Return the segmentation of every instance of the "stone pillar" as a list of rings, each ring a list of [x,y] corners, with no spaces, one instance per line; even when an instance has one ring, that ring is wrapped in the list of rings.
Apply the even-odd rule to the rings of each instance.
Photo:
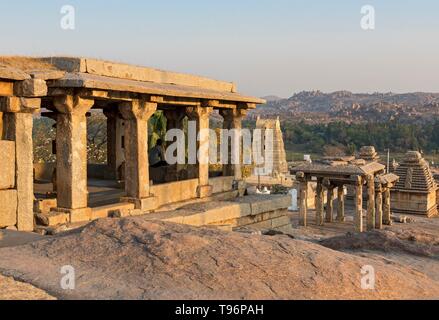
[[[391,225],[391,198],[390,189],[389,187],[385,187],[384,192],[383,213],[383,224],[386,225]]]
[[[32,137],[33,121],[33,113],[38,112],[40,108],[41,99],[29,99],[12,97],[10,98],[1,98],[0,105],[0,111],[3,112],[3,138],[6,140],[15,141],[16,169],[17,209],[17,229],[21,231],[34,231],[33,203],[34,198],[33,179],[33,141]]]
[[[107,110],[104,109],[104,113],[107,118],[107,164],[109,172],[108,173],[108,178],[113,179],[121,180],[123,177],[119,177],[118,170],[124,161],[124,152],[122,142],[123,137],[124,139],[124,129],[123,120],[120,115],[117,107],[116,110],[109,109]]]
[[[185,113],[185,109],[183,108],[178,108],[178,107],[175,109],[167,109],[163,110],[164,116],[165,116],[167,120],[166,129],[168,130],[175,129],[179,129],[183,130],[183,120],[186,115]]]
[[[153,210],[157,208],[156,198],[150,194],[149,162],[148,153],[148,120],[157,111],[157,104],[148,102],[141,100],[134,100],[130,102],[124,102],[119,105],[120,112],[125,122],[125,183],[126,197],[122,201],[134,203],[136,208],[145,211]]]
[[[345,202],[344,187],[343,185],[339,185],[337,189],[338,199],[337,217],[337,221],[342,222],[346,221],[345,220]]]
[[[318,178],[317,182],[316,197],[316,223],[319,227],[324,225],[324,218],[323,214],[324,204],[324,192],[322,182],[323,178]]]
[[[2,137],[4,136],[3,133],[3,112],[0,112],[0,140],[1,140],[5,139]]]
[[[367,230],[373,230],[375,227],[375,180],[374,175],[367,175],[366,179],[367,183],[368,196],[367,217]]]
[[[54,104],[58,112],[57,119],[56,142],[56,153],[57,157],[56,162],[57,212],[64,213],[68,213],[71,222],[87,221],[91,219],[91,210],[88,206],[87,171],[87,123],[86,114],[94,104],[94,100],[83,99],[78,96],[67,95],[54,98]]]
[[[182,130],[183,132],[184,126],[183,120],[186,116],[185,109],[177,107],[172,109],[164,109],[163,112],[165,117],[167,121],[166,126],[167,131],[175,129]],[[168,182],[178,181],[180,178],[180,170],[184,168],[184,165],[177,163],[173,165],[168,165],[166,169],[167,170],[165,178],[165,181]],[[166,142],[168,146],[172,142]]]
[[[334,186],[331,184],[327,186],[327,196],[326,215],[326,222],[330,223],[333,222],[333,209],[334,191]]]
[[[355,230],[358,232],[363,232],[363,184],[362,177],[357,177],[356,186],[355,184],[356,189],[355,202],[355,214],[354,218]]]
[[[300,199],[299,210],[299,225],[306,227],[307,225],[307,200],[308,182],[303,172],[298,172],[296,176],[297,182],[298,180],[300,184],[299,186],[300,192],[299,201]]]
[[[241,132],[242,128],[242,121],[245,117],[247,111],[244,109],[238,108],[236,109],[221,109],[220,112],[224,120],[223,125],[223,129],[229,130],[229,134],[234,131],[233,135],[231,135],[232,139],[233,139],[232,144],[229,148],[228,163],[223,165],[223,176],[234,176],[236,181],[242,180],[242,136]],[[232,152],[235,152],[235,158],[239,160],[234,165],[232,162],[233,157],[231,155]],[[232,150],[233,145],[239,146],[236,150]]]
[[[383,227],[383,199],[382,188],[381,184],[379,184],[376,189],[376,215],[375,228],[378,229],[382,229]]]
[[[213,107],[210,106],[209,102],[204,102],[201,106],[193,107],[187,107],[186,111],[189,117],[196,120],[197,125],[198,147],[198,177],[199,181],[198,192],[198,197],[203,198],[211,196],[212,192],[212,188],[209,184],[209,117],[213,110]]]

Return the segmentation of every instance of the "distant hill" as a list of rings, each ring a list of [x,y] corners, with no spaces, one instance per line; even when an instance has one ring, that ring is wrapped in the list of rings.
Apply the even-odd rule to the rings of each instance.
[[[265,100],[268,102],[273,102],[281,100],[283,100],[285,99],[274,95],[269,95],[261,98]]]
[[[306,91],[295,94],[287,99],[271,96],[265,97],[267,104],[260,106],[249,113],[249,118],[252,119],[259,115],[265,117],[269,117],[280,116],[282,120],[300,121],[304,121],[308,123],[325,123],[339,121],[351,123],[374,122],[385,122],[396,120],[405,123],[423,123],[434,120],[439,119],[439,93],[426,93],[420,92],[399,94],[389,93],[376,93],[370,94],[354,93],[347,91],[340,91],[329,93],[324,93],[320,91]]]

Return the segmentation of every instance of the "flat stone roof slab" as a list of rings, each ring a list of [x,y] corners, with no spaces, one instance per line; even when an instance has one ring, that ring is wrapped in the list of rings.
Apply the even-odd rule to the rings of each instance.
[[[124,91],[136,93],[154,94],[159,95],[180,97],[193,98],[210,99],[231,101],[253,103],[264,103],[265,101],[261,99],[245,96],[235,93],[213,90],[197,87],[156,83],[122,79],[108,77],[82,73],[67,73],[63,78],[51,81],[48,84],[49,87],[85,88],[115,91]]]

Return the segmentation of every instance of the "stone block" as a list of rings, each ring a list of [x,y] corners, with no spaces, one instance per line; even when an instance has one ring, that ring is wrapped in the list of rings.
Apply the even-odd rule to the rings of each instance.
[[[42,97],[47,95],[48,89],[46,83],[46,81],[41,79],[30,79],[19,82],[14,83],[14,93],[16,96],[23,97]]]
[[[0,211],[0,228],[2,228],[17,225],[17,190],[0,190],[0,204],[1,202]]]
[[[199,186],[197,190],[197,193],[199,198],[203,198],[210,197],[212,194],[212,186],[206,185],[208,186]]]
[[[12,97],[0,97],[0,112],[8,112],[15,113],[20,112],[29,113],[33,113],[41,109],[41,98],[34,98]]]
[[[54,208],[51,213],[52,214],[60,214],[65,213],[63,214],[68,214],[70,222],[72,223],[83,222],[91,221],[92,219],[92,209],[90,208],[69,209],[63,208]]]
[[[158,208],[158,201],[157,197],[153,196],[151,196],[147,198],[137,199],[138,198],[123,197],[120,202],[126,202],[134,204],[135,209],[138,209],[143,211],[143,212],[155,210]]]
[[[256,201],[251,204],[252,212],[253,215],[259,214],[261,213],[268,212],[281,209],[286,209],[290,206],[291,202],[291,197],[288,195],[284,196],[269,196],[265,199],[261,199],[260,201]]]
[[[12,96],[13,94],[13,82],[6,82],[0,81],[0,96]]]
[[[112,217],[114,217],[118,215],[114,212],[129,212],[129,211],[134,209],[135,205],[132,203],[119,203],[117,204],[113,204],[92,209],[92,220],[103,218]],[[125,216],[125,214],[122,214],[119,216]]]
[[[84,208],[80,209],[74,209],[70,210],[70,222],[73,223],[80,222],[84,222],[92,220],[92,212],[91,208]]]
[[[34,200],[34,212],[37,213],[49,214],[52,210],[53,209],[57,207],[57,199],[55,198],[51,199],[38,199]]]
[[[36,221],[38,225],[49,226],[54,226],[64,224],[66,224],[70,222],[70,215],[69,213],[52,211],[51,213],[45,214],[39,213],[35,215]]]
[[[11,189],[15,187],[15,169],[16,171],[15,162],[15,142],[11,141],[1,140],[0,143],[0,163],[2,167],[0,171],[0,189]]]

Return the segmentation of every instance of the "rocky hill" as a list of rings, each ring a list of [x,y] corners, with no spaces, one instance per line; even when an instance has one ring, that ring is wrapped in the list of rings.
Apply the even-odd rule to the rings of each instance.
[[[347,91],[341,91],[330,93],[324,93],[320,91],[308,91],[298,93],[287,99],[267,99],[267,104],[260,106],[255,110],[250,113],[249,118],[254,119],[257,115],[270,117],[279,116],[284,120],[299,121],[303,120],[309,123],[324,123],[337,121],[341,121],[351,123],[358,123],[370,121],[375,122],[386,122],[394,120],[405,123],[423,123],[436,119],[439,115],[439,93],[422,93],[422,92],[398,94],[390,93],[378,93],[368,94],[354,93]]]

